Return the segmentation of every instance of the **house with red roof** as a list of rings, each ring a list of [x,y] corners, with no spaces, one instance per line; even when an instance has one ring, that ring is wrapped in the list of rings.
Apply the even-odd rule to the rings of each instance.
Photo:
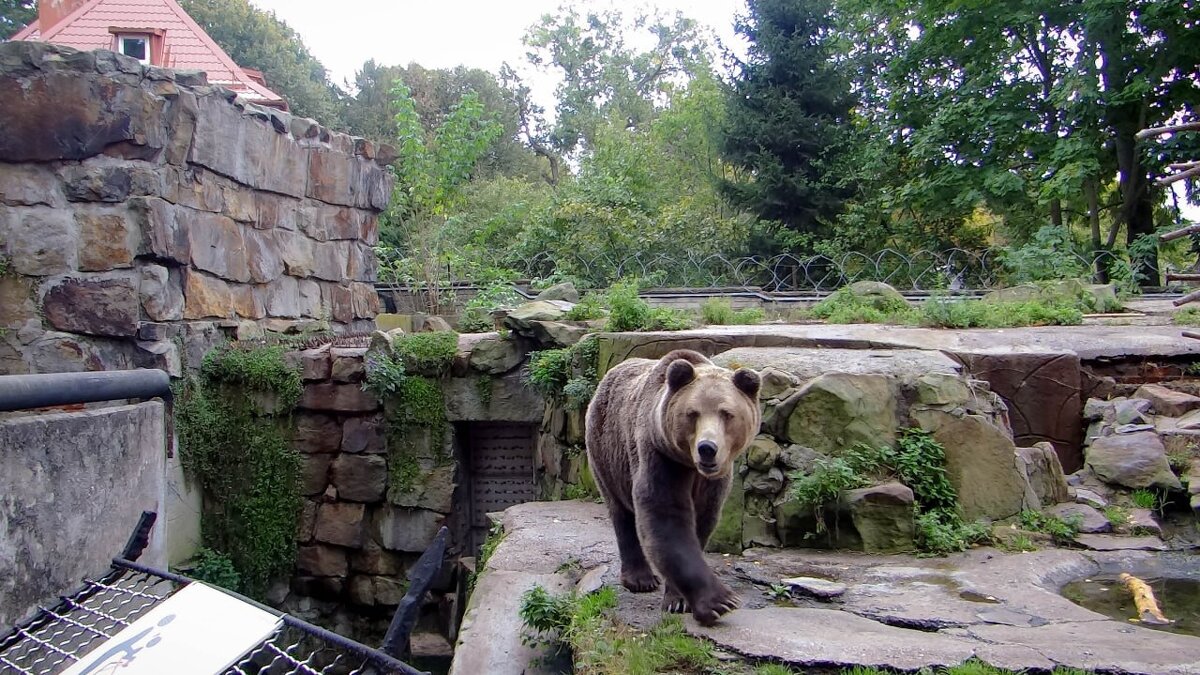
[[[286,110],[288,105],[282,97],[268,88],[261,72],[240,66],[173,0],[39,0],[38,19],[13,36],[13,40],[41,41],[87,50],[106,49],[137,59],[146,65],[175,69],[205,71],[210,84],[226,87],[254,103]]]

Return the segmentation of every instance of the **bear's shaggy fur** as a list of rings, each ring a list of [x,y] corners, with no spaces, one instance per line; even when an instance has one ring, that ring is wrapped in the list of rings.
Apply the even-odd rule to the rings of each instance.
[[[623,586],[634,592],[650,592],[658,587],[656,572],[666,581],[662,608],[672,612],[690,611],[698,622],[709,625],[739,604],[738,598],[707,566],[702,552],[717,522],[731,484],[733,463],[759,431],[760,413],[757,397],[760,386],[759,374],[745,368],[732,372],[717,366],[697,351],[676,350],[657,360],[629,359],[608,372],[597,389],[586,416],[586,445],[591,468],[612,518],[621,558]]]

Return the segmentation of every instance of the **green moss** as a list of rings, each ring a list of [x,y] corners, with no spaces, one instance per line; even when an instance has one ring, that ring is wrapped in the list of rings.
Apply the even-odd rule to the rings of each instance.
[[[1172,321],[1175,325],[1192,326],[1200,326],[1200,308],[1192,307],[1179,310],[1173,313],[1172,317]]]
[[[1038,511],[1032,510],[1023,510],[1019,517],[1020,526],[1029,531],[1049,534],[1057,543],[1071,543],[1078,533],[1083,517],[1076,515],[1065,519]]]
[[[493,523],[485,540],[481,546],[475,562],[474,570],[468,580],[468,596],[473,592],[478,579],[484,572],[487,562],[504,539],[505,533],[502,525],[498,523]]]
[[[494,378],[489,374],[482,374],[475,381],[476,393],[481,404],[484,409],[490,408],[493,396]]]
[[[408,373],[437,377],[447,374],[457,351],[458,343],[458,334],[451,331],[439,331],[441,332],[420,333],[399,335],[393,339],[393,351]]]
[[[586,408],[592,397],[598,384],[599,341],[592,337],[583,340],[569,348],[546,350],[531,353],[525,371],[525,381],[547,399],[558,402],[573,410]]]
[[[200,530],[205,547],[228,558],[240,576],[241,591],[261,597],[272,579],[291,571],[295,558],[295,536],[301,505],[300,487],[301,459],[290,443],[293,430],[290,414],[303,391],[298,370],[285,364],[282,347],[251,349],[223,347],[206,354],[199,375],[176,385],[176,416],[181,460],[186,475],[198,484],[205,498]]]

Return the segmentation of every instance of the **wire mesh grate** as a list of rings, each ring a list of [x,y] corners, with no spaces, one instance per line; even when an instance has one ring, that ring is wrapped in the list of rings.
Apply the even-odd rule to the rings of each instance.
[[[108,575],[98,580],[87,580],[81,587],[52,607],[40,607],[34,618],[0,637],[0,675],[54,675],[62,672],[145,614],[188,583],[188,579],[160,573],[132,564],[121,566],[118,561]],[[417,673],[415,669],[384,654],[285,615],[279,628],[227,670],[224,675],[383,675],[390,673]]]

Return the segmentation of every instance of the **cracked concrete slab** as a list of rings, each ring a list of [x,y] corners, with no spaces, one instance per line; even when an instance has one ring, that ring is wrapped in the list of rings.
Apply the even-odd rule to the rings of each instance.
[[[752,549],[743,556],[709,555],[709,564],[742,598],[744,606],[707,629],[687,620],[688,631],[732,653],[805,667],[879,666],[907,670],[955,664],[974,657],[1001,668],[1049,670],[1059,665],[1110,672],[1200,675],[1200,638],[1163,632],[1114,620],[1071,603],[1057,592],[1065,583],[1079,578],[1125,571],[1151,577],[1178,565],[1200,567],[1195,556],[1138,551],[1047,550],[1015,555],[985,548],[943,558],[924,559],[905,555],[884,556],[791,549]],[[504,513],[506,536],[487,565],[461,633],[453,673],[494,672],[536,672],[527,660],[537,654],[520,648],[519,595],[534,582],[564,590],[592,569],[608,585],[618,585],[619,563],[605,508],[600,504],[577,502],[537,502],[513,507]],[[835,599],[796,598],[785,602],[773,601],[766,591],[767,582],[798,576],[814,577],[844,584],[847,592]],[[660,620],[658,593],[633,595],[618,588],[620,620],[642,629]]]

